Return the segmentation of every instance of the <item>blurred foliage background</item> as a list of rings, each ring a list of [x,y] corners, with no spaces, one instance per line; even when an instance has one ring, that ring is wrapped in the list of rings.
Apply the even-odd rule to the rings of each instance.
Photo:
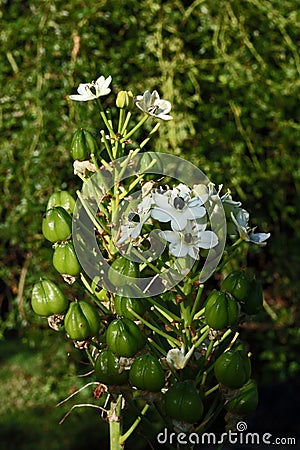
[[[93,1],[1,0],[0,104],[1,144],[0,182],[1,188],[0,217],[1,357],[1,403],[13,402],[6,422],[20,420],[20,414],[30,410],[35,411],[35,420],[41,420],[40,408],[49,408],[81,384],[67,358],[66,342],[43,329],[46,325],[31,314],[29,301],[32,283],[46,271],[54,280],[58,278],[50,264],[51,252],[41,233],[41,220],[49,195],[55,190],[67,188],[74,192],[77,182],[72,173],[72,163],[69,150],[73,132],[81,125],[96,133],[99,127],[92,104],[75,105],[67,98],[81,82],[88,82],[102,75],[113,75],[113,90],[131,89],[135,95],[155,89],[172,103],[174,120],[162,127],[159,138],[147,148],[173,153],[193,162],[215,183],[231,189],[233,197],[240,200],[251,215],[251,225],[273,233],[265,249],[252,248],[243,258],[264,285],[266,308],[244,331],[254,354],[254,371],[263,386],[275,381],[286,382],[300,374],[299,323],[300,214],[299,101],[300,68],[299,43],[300,14],[296,0],[226,0],[212,1],[106,0]],[[45,362],[45,350],[53,345],[57,348]],[[64,449],[76,448],[75,439],[64,443]],[[28,427],[26,416],[19,426]],[[75,420],[81,423],[82,416],[74,414]],[[18,449],[28,448],[19,441]],[[48,449],[62,448],[53,443]],[[66,439],[64,431],[56,438]],[[1,433],[7,428],[1,423]],[[57,414],[52,419],[56,425]]]

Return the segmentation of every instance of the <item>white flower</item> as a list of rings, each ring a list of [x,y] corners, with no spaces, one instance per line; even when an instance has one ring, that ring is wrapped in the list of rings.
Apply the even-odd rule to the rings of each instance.
[[[185,367],[193,352],[195,347],[194,348],[194,344],[185,356],[185,348],[183,343],[181,349],[177,349],[179,348],[169,350],[166,357],[167,362],[170,367],[174,369],[182,369]]]
[[[231,218],[231,213],[234,213],[239,211],[240,210],[241,202],[233,200],[231,194],[230,196],[230,191],[229,191],[221,197],[221,201],[222,201],[225,213],[227,218]]]
[[[208,249],[212,248],[217,245],[218,241],[218,237],[214,232],[205,230],[206,226],[205,224],[200,224],[195,222],[189,221],[187,225],[183,231],[161,231],[159,234],[160,237],[164,239],[170,243],[169,250],[172,255],[176,257],[185,257],[188,255],[194,259],[198,259],[199,253],[199,248]]]
[[[153,193],[153,198],[154,206],[151,213],[152,218],[161,222],[167,222],[171,221],[171,226],[174,231],[180,231],[186,228],[188,220],[193,220],[203,218],[206,213],[206,209],[202,206],[203,202],[200,197],[196,197],[190,198],[189,193],[181,184],[180,189],[174,189],[163,192],[157,191]],[[184,195],[183,198],[180,194]]]
[[[156,118],[164,120],[171,120],[173,117],[167,114],[171,111],[171,104],[169,101],[161,99],[157,91],[156,90],[151,93],[147,90],[143,95],[139,95],[135,97],[136,106],[144,112],[149,115]]]
[[[110,75],[106,80],[104,76],[100,76],[97,80],[90,83],[80,83],[77,90],[78,94],[70,95],[69,98],[76,101],[85,101],[92,100],[110,93],[111,89],[108,87],[112,80]]]
[[[96,172],[97,170],[95,164],[94,164],[87,160],[83,161],[75,160],[73,164],[74,172],[75,175],[80,174],[81,174],[85,175],[85,171],[87,170],[91,172]]]
[[[255,244],[263,246],[267,244],[266,243],[265,241],[270,237],[270,233],[253,233],[254,230],[251,230],[253,231],[249,234],[250,242]]]
[[[128,221],[121,225],[121,238],[117,242],[117,244],[121,244],[131,237],[132,239],[136,239],[140,236],[142,228],[145,223],[149,218],[151,213],[150,211],[152,203],[152,199],[151,196],[145,196],[137,208],[137,212],[133,212],[129,213],[128,217]]]
[[[207,186],[203,184],[194,185],[193,188],[193,192],[197,197],[201,198],[202,202],[205,203],[211,195],[211,191],[212,191],[214,185],[211,182],[211,186]]]
[[[231,212],[231,216],[232,220],[236,226],[236,227],[241,239],[247,242],[250,242],[262,246],[266,245],[266,240],[270,237],[270,233],[254,233],[254,229],[248,227],[249,218],[249,214],[245,209],[238,208],[238,212],[235,216],[233,212]]]

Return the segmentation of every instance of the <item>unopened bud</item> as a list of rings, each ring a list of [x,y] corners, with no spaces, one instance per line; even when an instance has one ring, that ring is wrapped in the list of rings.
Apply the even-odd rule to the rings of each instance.
[[[133,95],[131,91],[120,91],[117,96],[116,103],[117,107],[122,109],[125,108],[131,109],[133,105],[134,101],[134,99]]]

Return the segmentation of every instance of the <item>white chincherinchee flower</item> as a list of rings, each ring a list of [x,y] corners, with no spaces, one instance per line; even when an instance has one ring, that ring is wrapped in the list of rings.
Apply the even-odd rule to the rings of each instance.
[[[185,356],[185,348],[183,343],[181,349],[176,348],[168,351],[166,358],[168,365],[173,369],[183,369],[186,365],[195,349],[194,344]]]
[[[227,231],[230,236],[235,237],[239,235],[242,240],[253,243],[257,245],[264,246],[266,245],[266,240],[270,237],[270,233],[254,233],[255,229],[251,229],[248,225],[249,221],[249,213],[245,209],[241,208],[241,202],[233,200],[231,196],[229,190],[226,194],[221,197],[221,201],[222,201],[227,219],[229,220],[227,224]]]
[[[231,217],[236,227],[241,239],[247,242],[250,242],[262,246],[266,245],[266,240],[270,237],[270,233],[254,233],[254,229],[248,227],[249,218],[249,214],[246,210],[239,208],[236,215],[231,211]]]
[[[153,117],[164,120],[170,120],[174,118],[168,114],[171,110],[171,104],[169,101],[161,99],[157,91],[155,89],[151,94],[148,90],[142,95],[136,96],[135,101],[137,107],[147,114]]]
[[[169,250],[172,255],[176,257],[185,257],[188,255],[197,260],[199,256],[199,249],[209,249],[215,247],[218,243],[218,238],[216,234],[209,230],[205,230],[207,224],[200,224],[189,220],[184,230],[180,231],[160,231],[159,236],[169,242]]]
[[[121,225],[121,236],[117,243],[118,245],[123,243],[130,238],[136,239],[140,236],[142,228],[146,221],[149,219],[151,212],[152,199],[151,196],[145,196],[137,208],[137,212],[132,212],[128,214],[128,219],[125,223]]]
[[[180,231],[185,229],[189,220],[201,219],[206,215],[206,209],[202,206],[204,201],[199,197],[190,197],[189,189],[184,185],[178,185],[179,189],[177,188],[163,192],[157,191],[153,193],[153,200],[154,206],[151,212],[152,218],[161,222],[167,222],[171,221],[171,228],[175,231]]]
[[[70,95],[69,98],[76,101],[86,101],[95,99],[101,96],[108,95],[112,90],[108,87],[112,80],[111,75],[106,80],[104,76],[100,76],[97,80],[90,83],[80,83],[77,90],[78,94]]]

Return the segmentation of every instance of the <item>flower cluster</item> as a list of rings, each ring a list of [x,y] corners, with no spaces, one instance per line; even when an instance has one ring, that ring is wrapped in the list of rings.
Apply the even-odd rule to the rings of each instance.
[[[134,99],[136,106],[145,113],[150,116],[163,120],[170,120],[173,118],[168,114],[171,110],[171,104],[169,101],[161,99],[157,91],[155,89],[152,93],[147,90],[143,95],[137,95]],[[109,87],[112,80],[111,76],[108,77],[100,76],[97,80],[90,83],[80,83],[77,90],[78,94],[73,94],[68,97],[72,100],[79,101],[85,101],[94,100],[102,96],[108,95],[111,91]],[[122,91],[122,95],[117,99],[117,105],[123,109],[124,105],[120,106],[119,101],[123,97],[124,91]],[[132,96],[131,91],[129,96]]]
[[[184,257],[188,255],[197,260],[199,256],[199,249],[209,249],[215,247],[218,243],[218,236],[212,231],[207,229],[207,212],[204,204],[207,199],[206,191],[203,195],[196,194],[200,189],[199,184],[192,189],[182,183],[173,188],[161,187],[152,189],[145,195],[137,206],[135,211],[131,211],[127,216],[124,222],[120,226],[120,236],[117,242],[118,246],[129,240],[136,240],[141,234],[144,225],[154,220],[160,223],[170,223],[170,229],[160,231],[158,236],[169,243],[169,252],[176,257]]]

